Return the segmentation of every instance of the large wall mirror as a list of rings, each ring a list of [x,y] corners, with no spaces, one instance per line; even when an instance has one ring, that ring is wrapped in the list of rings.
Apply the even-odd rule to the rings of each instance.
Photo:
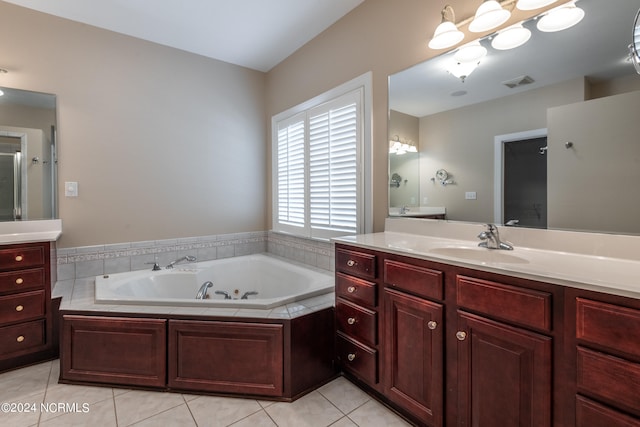
[[[640,78],[631,62],[628,47],[633,37],[633,21],[640,6],[636,0],[580,0],[575,4],[585,12],[584,18],[575,26],[559,32],[541,32],[536,27],[536,18],[522,24],[532,30],[528,43],[511,50],[496,50],[491,47],[492,36],[479,40],[488,52],[476,68],[464,78],[456,77],[446,70],[453,61],[454,52],[448,52],[391,76],[389,80],[389,140],[415,141],[418,152],[411,158],[389,153],[390,214],[400,206],[419,211],[419,206],[445,207],[447,220],[496,223],[518,226],[631,234],[640,234]],[[390,182],[394,173],[409,179],[398,184]],[[448,172],[448,184],[438,179],[438,171]]]
[[[54,219],[57,217],[56,124],[56,96],[50,94],[0,87],[1,94],[0,99],[0,221],[16,221]]]

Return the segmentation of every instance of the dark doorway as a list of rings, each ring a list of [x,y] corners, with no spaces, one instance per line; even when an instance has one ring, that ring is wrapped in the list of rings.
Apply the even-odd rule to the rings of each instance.
[[[509,224],[537,228],[547,228],[547,137],[537,138],[507,142],[503,143],[504,149],[504,180],[503,184],[504,192],[503,204],[504,220],[505,224]]]

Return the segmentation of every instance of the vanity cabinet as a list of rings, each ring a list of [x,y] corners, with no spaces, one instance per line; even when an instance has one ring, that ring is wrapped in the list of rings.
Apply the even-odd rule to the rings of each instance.
[[[633,299],[586,291],[571,290],[568,307],[568,312],[576,322],[569,322],[568,334],[570,338],[570,361],[575,378],[575,425],[591,427],[601,426],[612,427],[640,427],[640,301]]]
[[[57,305],[51,301],[51,242],[29,243],[0,246],[0,371],[6,370],[57,357],[58,346],[53,312]]]

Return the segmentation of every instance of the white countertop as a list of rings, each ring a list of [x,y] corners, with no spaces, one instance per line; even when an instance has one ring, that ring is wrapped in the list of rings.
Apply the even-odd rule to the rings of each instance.
[[[36,242],[56,241],[62,233],[62,224],[59,218],[54,220],[42,220],[16,221],[0,222],[0,244],[10,244]]]
[[[433,207],[421,206],[419,207],[408,207],[405,213],[401,213],[401,207],[393,207],[389,208],[389,216],[398,217],[418,217],[432,215],[446,215],[446,207]]]
[[[345,237],[333,239],[338,243],[346,243],[369,249],[378,250],[469,268],[577,288],[603,292],[640,299],[640,261],[636,260],[532,248],[515,245],[514,250],[493,250],[477,247],[479,240],[466,240],[393,231]]]

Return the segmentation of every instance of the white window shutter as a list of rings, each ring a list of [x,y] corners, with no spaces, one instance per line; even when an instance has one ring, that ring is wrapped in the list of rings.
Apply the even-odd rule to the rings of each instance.
[[[277,138],[277,183],[278,223],[295,227],[305,227],[305,130],[304,117],[295,117],[279,124]]]

